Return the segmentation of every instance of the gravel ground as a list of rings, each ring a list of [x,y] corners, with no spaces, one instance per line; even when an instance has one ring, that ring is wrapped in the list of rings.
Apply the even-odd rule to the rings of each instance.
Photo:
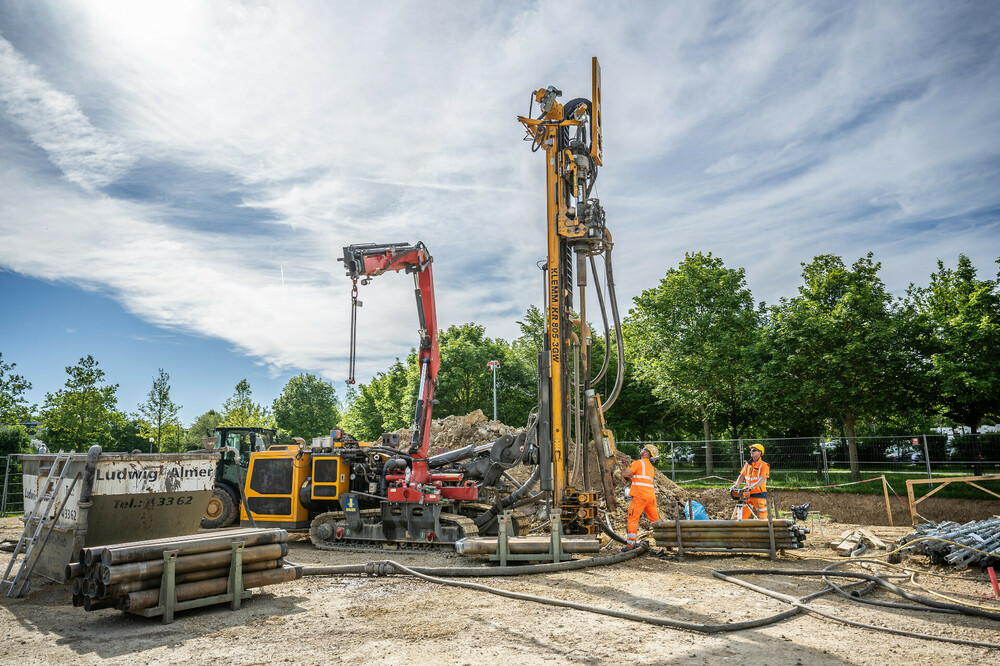
[[[151,664],[363,663],[368,664],[429,663],[457,664],[670,663],[865,664],[945,662],[963,664],[995,663],[998,651],[901,636],[846,625],[804,613],[765,627],[729,633],[705,635],[400,577],[342,577],[308,577],[260,590],[235,613],[222,606],[179,613],[173,625],[108,609],[89,613],[71,606],[69,587],[34,578],[31,592],[23,599],[0,598],[0,663]],[[788,570],[816,570],[836,559],[827,542],[849,526],[827,522],[806,549],[789,552],[773,563],[767,556],[689,556],[679,562],[672,552],[655,549],[649,554],[612,567],[514,578],[481,578],[478,583],[506,590],[690,622],[712,624],[738,622],[787,610],[788,604],[713,577],[712,570],[762,568]],[[1000,623],[989,619],[873,607],[827,594],[811,603],[818,609],[859,622],[941,636],[1000,643]],[[428,566],[466,566],[480,562],[441,552],[413,554],[319,552],[305,538],[293,537],[289,560],[302,565],[345,564],[392,557],[405,564]],[[992,591],[984,573],[940,571],[946,578],[923,573],[916,580],[926,588],[1000,612],[1000,602],[984,597]],[[825,587],[817,578],[747,575],[747,581],[796,597]],[[20,520],[0,518],[0,538],[17,538]],[[904,535],[908,528],[873,527],[873,531],[887,542]],[[928,562],[915,559],[906,563],[931,573]],[[927,591],[906,582],[909,590],[927,597]],[[875,592],[869,598],[891,600],[887,593]]]

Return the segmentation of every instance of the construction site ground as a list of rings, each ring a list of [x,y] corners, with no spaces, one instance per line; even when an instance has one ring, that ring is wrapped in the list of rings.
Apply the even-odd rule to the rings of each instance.
[[[110,609],[88,613],[71,605],[71,588],[35,577],[28,596],[18,599],[0,596],[0,664],[268,664],[272,663],[455,664],[619,663],[776,664],[994,663],[997,651],[900,636],[848,626],[805,613],[762,628],[722,634],[706,635],[506,598],[480,591],[441,586],[410,577],[311,577],[259,590],[235,613],[223,605],[179,613],[172,625]],[[611,567],[512,578],[488,577],[472,580],[496,588],[632,612],[708,624],[737,622],[787,610],[788,604],[712,577],[712,569],[740,568],[820,569],[835,558],[828,540],[854,525],[825,521],[823,535],[811,534],[808,548],[788,552],[774,562],[764,555],[688,556],[679,562],[674,552],[654,550],[649,554]],[[1000,624],[987,619],[874,607],[827,595],[812,602],[818,609],[860,622],[940,636],[1000,643]],[[288,560],[302,565],[332,565],[390,558],[412,566],[465,566],[482,561],[443,552],[407,553],[326,552],[315,549],[304,536],[293,536]],[[1000,602],[986,597],[992,593],[984,573],[933,569],[949,577],[922,575],[916,580],[929,589],[1000,612]],[[746,576],[753,583],[797,597],[825,587],[817,578]],[[863,525],[887,542],[906,534],[910,528]],[[17,517],[0,519],[0,538],[17,539],[22,525]],[[980,512],[996,513],[996,503],[983,503]],[[880,591],[870,598],[896,601]],[[925,559],[910,563],[931,570]],[[866,497],[876,507],[881,498]]]

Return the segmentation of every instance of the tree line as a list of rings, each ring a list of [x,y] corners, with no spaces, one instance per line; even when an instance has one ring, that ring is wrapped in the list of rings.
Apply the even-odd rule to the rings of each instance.
[[[742,269],[730,268],[710,253],[689,253],[677,267],[668,269],[659,283],[638,295],[623,322],[626,359],[625,386],[607,421],[620,439],[697,439],[837,435],[847,440],[853,473],[858,474],[857,436],[921,433],[939,425],[963,425],[973,432],[1000,417],[1000,277],[981,279],[968,257],[960,254],[954,269],[939,261],[926,286],[912,285],[898,298],[887,291],[871,253],[848,265],[838,256],[822,254],[803,266],[798,294],[772,305],[754,300]],[[205,430],[220,424],[277,427],[281,434],[312,438],[339,426],[363,440],[411,425],[419,377],[415,349],[404,360],[398,359],[364,385],[348,386],[342,404],[331,384],[311,374],[296,375],[268,408],[254,402],[245,378],[219,411],[209,410],[186,429],[179,424],[169,393],[169,375],[161,369],[145,402],[133,413],[117,412],[113,386],[89,355],[68,370],[67,386],[49,395],[38,415],[52,447],[79,447],[93,441],[110,442],[120,450],[148,449],[151,436],[156,450],[180,450],[197,445]],[[518,323],[521,334],[512,341],[487,337],[484,326],[469,322],[440,331],[441,365],[435,407],[436,417],[493,409],[493,374],[487,362],[500,361],[496,376],[498,419],[510,425],[522,425],[537,402],[537,357],[544,335],[544,315],[532,305]],[[0,422],[7,424],[35,413],[22,399],[30,384],[0,358]],[[602,331],[592,327],[593,363],[600,364],[608,350]],[[606,377],[616,376],[613,342]],[[713,452],[708,444],[703,462],[711,469]],[[607,378],[595,390],[607,395]]]

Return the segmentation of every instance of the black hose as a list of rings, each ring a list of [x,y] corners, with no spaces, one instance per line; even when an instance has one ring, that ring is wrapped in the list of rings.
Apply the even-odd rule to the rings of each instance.
[[[604,328],[604,335],[605,345],[604,356],[601,367],[597,374],[590,380],[590,385],[584,388],[589,388],[601,380],[608,369],[610,357],[608,345],[610,341],[610,330],[608,322],[607,312],[602,290],[600,284],[595,261],[594,255],[590,255],[589,260],[591,271],[593,275]]]
[[[790,604],[804,611],[841,623],[861,628],[914,638],[939,641],[970,646],[996,649],[1000,648],[1000,644],[982,642],[931,635],[896,629],[854,621],[834,615],[805,604],[805,597],[798,599],[785,594],[757,586],[726,574],[737,573],[753,575],[773,575],[794,576],[798,575],[823,576],[829,573],[824,571],[802,571],[738,569],[734,570],[712,571],[715,577],[744,587]],[[864,574],[849,574],[843,571],[840,575],[875,581],[879,584],[890,588],[899,588],[877,577]],[[967,614],[997,617],[990,619],[1000,619],[1000,615],[963,607],[955,607],[965,611],[976,611]],[[899,589],[907,598],[916,596]],[[951,605],[939,604],[946,607]]]
[[[615,383],[610,394],[607,399],[602,405],[602,412],[607,413],[616,400],[622,388],[624,381],[625,364],[622,328],[618,308],[614,281],[611,254],[613,245],[610,233],[605,228],[605,250],[606,284],[609,291],[609,296],[615,333],[617,368]]]
[[[618,542],[623,544],[627,544],[627,540],[616,533],[613,530],[604,520],[598,519],[599,524],[603,532],[612,539]]]
[[[823,580],[832,589],[838,593],[854,601],[876,606],[913,611],[924,612],[936,612],[952,614],[959,614],[958,610],[953,609],[937,608],[921,605],[903,604],[866,599],[854,595],[848,592],[824,576]],[[824,568],[824,571],[828,571],[838,567],[849,562],[835,562]],[[851,559],[849,563],[867,562],[880,563],[874,560],[865,560]],[[877,585],[874,581],[868,584],[873,587]]]
[[[477,527],[482,527],[488,524],[502,510],[510,508],[527,494],[539,479],[541,470],[540,466],[535,466],[535,468],[524,484],[502,499],[498,505],[494,505],[474,519],[474,521]]]
[[[982,617],[996,621],[1000,621],[1000,613],[985,611],[977,608],[935,601],[913,594],[882,578],[871,574],[856,572],[839,572],[832,575],[840,577],[853,578],[871,581],[907,599],[933,608],[955,610],[967,615]],[[745,569],[741,570],[729,570],[713,571],[713,575],[720,574],[719,578],[731,574],[791,576],[811,576],[826,577],[832,574],[827,570],[792,570]]]

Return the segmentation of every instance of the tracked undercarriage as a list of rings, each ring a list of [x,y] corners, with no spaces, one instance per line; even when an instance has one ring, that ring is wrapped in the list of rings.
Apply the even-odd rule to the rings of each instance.
[[[490,506],[478,503],[463,503],[458,513],[439,507],[423,505],[404,506],[385,504],[380,508],[357,511],[349,518],[344,512],[334,511],[321,514],[313,519],[309,532],[312,543],[318,548],[325,550],[424,550],[437,547],[453,547],[456,542],[463,538],[496,533],[496,520],[489,521],[481,531],[473,519]],[[517,535],[527,534],[530,527],[530,518],[518,511],[514,511],[514,525]]]

